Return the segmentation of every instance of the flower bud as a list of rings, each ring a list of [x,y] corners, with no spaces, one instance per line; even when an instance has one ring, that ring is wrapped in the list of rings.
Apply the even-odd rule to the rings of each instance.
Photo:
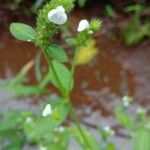
[[[81,32],[89,28],[90,26],[88,20],[84,19],[80,21],[77,29],[78,32]]]

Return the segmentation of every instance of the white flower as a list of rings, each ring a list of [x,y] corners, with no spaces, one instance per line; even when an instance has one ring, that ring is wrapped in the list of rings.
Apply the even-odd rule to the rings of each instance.
[[[59,126],[61,127],[55,128],[55,131],[60,132],[64,132],[65,128],[63,126]]]
[[[34,120],[30,117],[27,117],[25,122],[28,124],[32,122]]]
[[[136,112],[138,114],[145,114],[146,112],[146,110],[144,108],[140,107],[139,107]]]
[[[132,100],[133,99],[129,96],[125,95],[124,97],[123,95],[122,102],[123,100],[123,105],[126,107],[128,107],[130,104]]]
[[[45,108],[42,113],[42,116],[45,117],[52,114],[52,109],[50,104],[47,104]]]
[[[116,132],[109,127],[110,126],[105,126],[104,128],[103,126],[103,130],[110,136],[113,136],[115,133]]]
[[[43,146],[41,146],[40,145],[39,150],[47,150],[47,148]]]
[[[64,24],[67,20],[67,14],[65,12],[65,8],[64,10],[63,6],[59,6],[55,9],[51,10],[48,14],[48,19],[49,21],[58,25],[60,25]]]
[[[77,29],[78,32],[81,32],[89,28],[90,26],[89,22],[87,21],[89,20],[84,19],[80,21]]]

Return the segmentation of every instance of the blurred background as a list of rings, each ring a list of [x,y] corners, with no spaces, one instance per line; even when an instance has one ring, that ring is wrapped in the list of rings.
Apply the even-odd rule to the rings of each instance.
[[[150,0],[76,0],[74,9],[69,17],[68,28],[64,28],[62,32],[55,36],[54,41],[62,46],[70,56],[73,53],[72,48],[68,47],[64,40],[66,37],[76,35],[78,23],[81,19],[99,18],[102,22],[102,27],[100,31],[94,35],[93,39],[96,44],[95,46],[98,52],[96,57],[89,63],[85,65],[80,65],[77,69],[76,76],[76,85],[72,97],[73,103],[76,108],[82,122],[82,123],[91,128],[94,129],[99,122],[103,125],[108,125],[114,128],[118,134],[112,141],[116,142],[118,146],[122,145],[124,137],[126,137],[126,133],[120,131],[115,120],[113,111],[116,106],[121,100],[123,96],[130,96],[133,98],[133,102],[129,109],[129,113],[132,114],[138,107],[144,107],[150,115],[150,43]],[[40,91],[33,90],[33,92],[22,91],[20,92],[17,86],[11,89],[5,88],[1,85],[6,85],[16,77],[22,68],[24,66],[29,63],[30,68],[21,81],[22,86],[37,85],[41,78],[41,74],[45,74],[47,71],[47,67],[46,62],[39,49],[31,44],[18,41],[11,36],[9,32],[9,25],[13,22],[22,22],[30,25],[34,27],[36,23],[36,18],[38,11],[48,0],[0,0],[0,111],[11,109],[24,109],[37,111],[37,105],[40,98],[41,102],[48,93],[52,94],[57,93],[56,89],[48,85],[48,92],[38,98],[37,93]],[[130,149],[130,144],[128,144],[127,150]],[[87,48],[92,49],[93,46]]]

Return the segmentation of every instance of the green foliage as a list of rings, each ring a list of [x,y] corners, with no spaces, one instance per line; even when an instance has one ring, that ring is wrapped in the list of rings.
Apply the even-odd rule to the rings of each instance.
[[[150,23],[141,24],[140,20],[135,18],[130,21],[129,22],[127,26],[123,29],[123,34],[124,40],[127,45],[132,45],[137,44],[143,40],[143,38],[147,36],[147,37],[150,36]]]
[[[114,144],[112,143],[108,143],[106,150],[116,150],[116,148]]]
[[[87,0],[77,0],[78,4],[80,7],[84,7],[86,3]]]
[[[13,36],[17,39],[22,41],[33,42],[35,41],[36,33],[36,31],[30,26],[25,24],[19,23],[12,23],[10,26],[10,31]]]
[[[134,136],[133,137],[133,145],[134,143],[133,148],[135,150],[149,150],[150,148],[150,141],[149,143],[150,137],[150,128],[148,129],[141,129],[135,132]]]
[[[68,57],[65,51],[59,46],[55,44],[50,44],[48,48],[47,46],[47,49],[45,49],[47,55],[45,55],[49,58],[48,59],[52,60],[50,59],[54,59],[60,62],[67,62],[68,61]]]
[[[145,36],[146,37],[150,37],[150,25],[149,21],[144,20],[143,22],[141,19],[142,13],[146,8],[140,4],[135,4],[137,5],[132,5],[127,7],[125,10],[125,11],[130,12],[134,12],[133,16],[126,26],[122,29],[123,34],[123,38],[126,44],[129,45],[133,45],[137,44],[143,40]]]
[[[58,149],[60,146],[60,150],[65,150],[66,147],[68,142],[68,134],[64,131],[59,130],[59,126],[66,118],[69,112],[69,107],[67,103],[61,98],[54,96],[56,97],[52,97],[48,98],[47,102],[52,105],[52,113],[50,116],[44,117],[43,118],[41,114],[37,114],[30,112],[26,112],[14,111],[10,110],[6,112],[1,112],[0,115],[0,125],[1,123],[0,132],[0,147],[5,150],[18,150],[22,149],[23,145],[28,143],[29,142],[33,142],[34,144],[38,144],[39,142],[46,146],[47,148],[51,146],[53,146],[51,150]],[[46,102],[42,104],[42,110],[46,103]],[[8,144],[4,144],[7,143],[3,141],[9,140]]]
[[[115,11],[111,5],[106,5],[105,10],[106,8],[106,12],[109,17],[116,17],[116,15],[117,15]]]
[[[9,85],[5,84],[7,85],[2,85],[0,88],[2,90],[8,94],[4,100],[7,99],[7,100],[9,99],[22,97],[34,95],[39,95],[44,93],[45,91],[46,90],[37,86],[28,85],[30,86],[23,85],[21,84],[22,85],[17,85],[11,86],[8,84]]]
[[[75,46],[76,44],[76,39],[74,38],[67,38],[66,41],[67,44],[71,46]]]
[[[130,137],[131,135],[131,140],[133,144],[133,150],[146,150],[150,149],[149,139],[150,137],[150,118],[145,115],[147,114],[143,113],[144,110],[141,111],[141,107],[139,112],[135,112],[138,113],[138,115],[134,115],[133,113],[132,117],[127,114],[127,108],[121,104],[119,105],[118,105],[115,111],[116,118],[120,124],[124,126],[129,132]],[[142,118],[138,118],[140,117],[138,116],[142,114]]]
[[[26,134],[27,137],[32,141],[37,141],[37,142],[41,139],[47,140],[52,137],[54,130],[55,129],[65,120],[69,112],[69,106],[63,101],[59,99],[58,98],[57,104],[53,105],[53,101],[52,104],[52,113],[51,115],[46,117],[42,117],[42,115],[32,119],[34,120],[30,123],[26,123],[24,126],[24,130]]]
[[[55,85],[58,89],[59,87],[60,91],[68,92],[71,91],[72,87],[73,89],[73,79],[70,71],[62,64],[57,61],[53,60],[52,63],[51,68],[52,66],[51,70],[50,79],[54,86]]]
[[[120,124],[127,128],[131,128],[131,127],[133,124],[131,117],[128,115],[127,114],[125,111],[125,108],[121,105],[120,107],[120,105],[115,109],[115,113],[116,117]]]
[[[32,61],[31,61],[27,63],[16,76],[9,80],[3,83],[0,83],[0,90],[4,91],[6,94],[7,92],[7,94],[4,100],[7,99],[7,100],[9,99],[16,98],[24,96],[35,95],[39,95],[44,93],[45,91],[45,89],[40,87],[41,86],[31,85],[24,85],[24,81],[29,71],[33,66],[34,62]]]
[[[69,134],[65,131],[60,131],[62,132],[58,132],[54,133],[54,134],[50,142],[45,144],[48,150],[67,150],[69,139]],[[59,128],[58,129],[59,131]]]
[[[24,138],[22,125],[21,125],[23,121],[24,117],[23,118],[23,114],[21,114],[16,111],[10,111],[12,110],[5,112],[0,112],[0,125],[1,123],[0,132],[0,148],[4,150],[20,150],[24,142]]]
[[[92,147],[92,150],[101,150],[101,148],[97,141],[96,140],[87,129],[83,128],[82,129],[82,130],[90,146],[91,149]],[[85,146],[82,136],[79,131],[78,128],[73,127],[68,129],[70,133],[77,141],[82,147],[82,148],[86,150],[86,149],[90,149],[89,148],[86,144]]]

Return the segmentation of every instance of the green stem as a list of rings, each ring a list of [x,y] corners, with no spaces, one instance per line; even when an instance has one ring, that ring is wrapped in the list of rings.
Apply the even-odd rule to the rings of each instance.
[[[72,64],[71,71],[72,77],[74,74],[76,66],[76,62],[77,58],[78,49],[76,49],[75,52]]]
[[[60,81],[56,71],[55,70],[55,69],[52,62],[50,61],[52,60],[48,60],[47,55],[44,49],[43,51],[44,55],[47,61],[48,65],[51,69],[55,75],[59,85],[61,85],[62,88],[62,84],[61,81]],[[65,94],[66,96],[66,92],[63,90],[59,89],[61,93],[63,96],[63,98]],[[50,72],[50,69],[49,70]],[[50,74],[50,73],[49,72],[49,74]]]
[[[81,135],[85,144],[88,149],[88,150],[92,150],[92,148],[87,139],[85,135],[83,130],[82,129],[81,124],[80,126],[80,122],[77,115],[75,109],[74,111],[74,107],[73,107],[69,97],[69,94],[68,97],[68,101],[71,111],[72,117],[74,120]],[[75,52],[72,64],[71,71],[72,76],[74,76],[76,66],[76,62],[77,58],[78,49],[76,49]],[[71,85],[71,81],[70,79],[70,83]]]
[[[83,130],[82,129],[81,124],[80,126],[80,122],[76,113],[76,112],[73,107],[69,99],[69,103],[71,111],[72,116],[74,120],[81,135],[86,146],[88,150],[92,150],[92,148],[87,139],[85,135]]]
[[[86,146],[88,150],[92,150],[92,148],[87,139],[84,133],[84,132],[81,127],[80,122],[76,113],[71,103],[70,98],[70,93],[67,93],[67,96],[66,93],[66,92],[61,91],[63,98],[68,100],[68,101],[71,111],[72,116],[74,120],[81,135]],[[76,63],[78,50],[77,48],[75,51],[75,53],[72,64],[71,71],[72,77],[74,74],[76,66]],[[47,59],[45,51],[43,50],[45,56],[47,60],[48,64],[54,72],[57,79],[58,78],[59,80],[57,73],[56,73],[54,68],[52,64],[53,63],[49,63],[51,62]],[[71,83],[71,78],[70,80],[70,85]]]
[[[48,71],[48,72],[44,77],[42,81],[40,82],[39,87],[44,88],[46,87],[50,80],[50,71]]]

